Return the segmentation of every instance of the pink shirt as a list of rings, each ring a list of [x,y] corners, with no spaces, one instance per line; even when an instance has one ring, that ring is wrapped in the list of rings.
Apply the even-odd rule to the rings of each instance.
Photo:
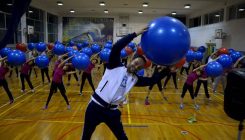
[[[198,74],[197,76],[196,72],[193,72],[189,74],[186,81],[186,84],[191,85],[193,85],[193,83],[197,78],[198,80]]]
[[[31,68],[31,67],[28,63],[24,63],[22,67],[21,68],[21,74],[23,74],[28,75],[29,71]]]
[[[5,78],[5,77],[6,73],[10,70],[6,67],[1,66],[0,69],[0,80],[6,79]]]
[[[83,71],[86,73],[90,74],[92,70],[95,66],[94,64],[90,63],[87,69]]]
[[[64,73],[63,67],[59,67],[61,68],[57,67],[54,72],[53,79],[52,78],[53,82],[58,83],[62,83],[62,77]]]

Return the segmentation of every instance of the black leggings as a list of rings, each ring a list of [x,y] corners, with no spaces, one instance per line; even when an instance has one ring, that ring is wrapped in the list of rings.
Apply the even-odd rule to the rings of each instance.
[[[208,81],[206,80],[198,80],[197,82],[197,86],[196,87],[194,96],[197,97],[201,84],[203,84],[203,85],[205,92],[206,97],[209,98],[210,96],[208,92]]]
[[[89,73],[83,72],[82,79],[81,88],[80,86],[80,91],[82,94],[83,87],[85,83],[85,80],[88,79],[88,81],[93,90],[94,93],[95,91],[95,90],[92,80],[91,73]]]
[[[177,72],[170,72],[167,76],[167,77],[164,83],[164,86],[165,88],[168,82],[172,75],[173,79],[173,81],[176,89],[177,87],[177,81],[176,83],[177,78],[176,80],[177,76],[176,78]]]
[[[31,0],[14,0],[13,6],[12,15],[10,19],[10,21],[7,25],[7,29],[8,29],[5,35],[0,43],[0,49],[1,49],[7,45],[13,37],[13,35],[17,28],[19,23],[22,16],[27,10],[29,6],[29,5],[31,2]]]
[[[182,67],[180,71],[181,76],[182,75],[184,70],[185,70],[186,74],[187,75],[188,75],[189,69],[190,68]]]
[[[35,68],[31,68],[29,74],[30,77],[33,69],[36,77],[37,77],[37,73]]]
[[[25,90],[25,85],[24,80],[25,78],[30,88],[33,89],[33,86],[30,80],[30,79],[29,75],[23,74],[21,73],[20,75],[22,87],[22,88],[20,89]]]
[[[49,83],[50,83],[50,79],[48,71],[49,71],[48,68],[48,67],[41,69],[42,82],[44,83],[44,72],[47,78]]]
[[[160,92],[161,91],[164,90],[162,88],[162,84],[160,79],[157,83],[156,83]],[[154,84],[150,86],[149,85],[149,90],[152,90],[154,85],[156,85]]]
[[[77,81],[78,81],[78,77],[76,73],[73,74],[76,80]],[[68,80],[70,83],[71,75],[72,74],[69,74],[68,76]]]
[[[18,77],[18,72],[19,74],[18,69],[16,66],[15,68],[14,68],[16,73],[16,77]],[[13,72],[13,70],[11,69],[8,77],[11,77]],[[10,67],[13,68],[13,66]]]
[[[58,88],[59,89],[61,94],[65,100],[67,105],[69,105],[69,102],[67,96],[66,97],[66,92],[63,82],[61,83],[56,83],[52,81],[50,91],[46,104],[47,107],[51,99],[54,92],[54,90]]]
[[[185,83],[183,87],[182,94],[181,93],[181,98],[185,98],[184,97],[187,91],[188,90],[192,99],[194,99],[194,92],[193,85],[189,85]]]
[[[12,94],[9,89],[7,81],[5,79],[1,79],[0,82],[0,86],[4,86],[3,87],[7,94],[9,98],[9,100],[13,100],[13,98]]]
[[[97,125],[98,125],[103,122],[109,127],[118,140],[126,140],[128,139],[123,129],[123,127],[121,119],[121,113],[118,109],[114,110],[107,109],[97,104],[93,101],[91,101],[88,105],[88,106],[85,113],[85,118],[83,131],[82,140],[90,140],[93,133]]]

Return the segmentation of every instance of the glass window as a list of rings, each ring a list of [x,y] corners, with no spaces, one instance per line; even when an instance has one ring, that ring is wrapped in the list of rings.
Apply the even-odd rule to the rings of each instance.
[[[0,11],[8,13],[11,13],[12,9],[13,6],[6,5],[8,4],[12,3],[11,4],[13,3],[12,0],[1,0],[0,3]]]
[[[195,18],[191,18],[189,21],[189,27],[191,28],[192,27],[196,27],[201,26],[201,16]]]
[[[238,5],[237,12],[237,18],[245,18],[245,3],[243,4]]]
[[[205,14],[204,17],[204,25],[207,25],[209,23],[209,19],[208,16],[209,18],[208,14]]]
[[[2,13],[0,13],[0,28],[5,28],[5,15]]]
[[[231,20],[236,18],[236,6],[230,6],[228,10],[229,12],[228,16],[229,14],[228,19],[229,20]]]
[[[48,42],[55,42],[58,38],[57,39],[58,34],[57,36],[58,32],[58,16],[52,15],[54,14],[47,13],[48,30]]]
[[[0,40],[2,40],[5,34],[6,30],[0,30]]]

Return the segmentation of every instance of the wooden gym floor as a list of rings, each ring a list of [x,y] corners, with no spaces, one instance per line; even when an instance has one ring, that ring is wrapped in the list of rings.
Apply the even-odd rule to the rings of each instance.
[[[150,105],[144,105],[144,101],[147,89],[146,87],[132,89],[128,97],[128,103],[121,108],[123,125],[129,139],[138,140],[225,140],[232,140],[236,139],[238,128],[238,122],[231,119],[223,112],[223,95],[219,93],[215,96],[211,91],[212,102],[207,101],[202,86],[198,97],[198,103],[201,109],[197,111],[193,108],[189,93],[184,97],[185,105],[184,111],[179,109],[179,104],[180,96],[185,76],[179,76],[178,85],[179,89],[175,90],[171,79],[165,91],[168,101],[163,100],[156,86],[150,96]],[[35,93],[31,93],[26,82],[26,86],[27,92],[24,94],[20,92],[20,80],[16,78],[15,72],[12,76],[12,79],[8,79],[9,86],[15,98],[15,103],[9,106],[7,94],[0,87],[0,140],[74,140],[80,139],[83,128],[85,110],[92,93],[89,84],[86,82],[83,96],[78,95],[80,88],[72,75],[70,86],[66,86],[68,96],[71,106],[71,110],[67,110],[65,102],[59,92],[55,93],[47,110],[42,110],[48,96],[50,88],[48,84],[42,85],[40,72],[38,72],[38,77],[36,78],[33,71],[31,78],[35,88]],[[116,139],[112,133],[106,125],[100,124],[96,129],[92,137],[93,140],[112,140]],[[101,77],[101,72],[95,70],[93,78],[96,87]],[[187,119],[195,115],[196,117],[196,122],[190,123]],[[67,75],[63,79],[67,84]],[[245,137],[244,131],[243,136]]]

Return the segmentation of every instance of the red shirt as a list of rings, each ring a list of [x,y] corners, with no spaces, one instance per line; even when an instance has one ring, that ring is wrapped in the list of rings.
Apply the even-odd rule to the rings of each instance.
[[[83,71],[86,73],[90,74],[92,70],[95,66],[94,64],[90,63],[87,69]]]
[[[29,71],[30,70],[32,66],[31,67],[28,63],[24,63],[22,67],[21,68],[21,74],[23,74],[28,75]]]
[[[58,83],[62,83],[62,77],[64,73],[63,67],[59,67],[61,68],[57,67],[54,72],[53,79],[52,78],[53,82]]]

